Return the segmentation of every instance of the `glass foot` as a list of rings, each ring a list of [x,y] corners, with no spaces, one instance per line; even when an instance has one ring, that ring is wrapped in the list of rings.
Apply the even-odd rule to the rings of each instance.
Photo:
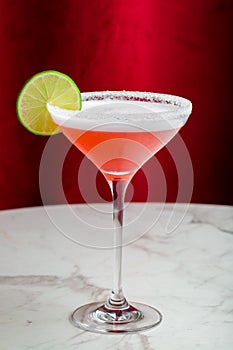
[[[133,333],[151,328],[159,324],[163,318],[160,312],[152,307],[142,304],[137,303],[129,304],[125,309],[109,309],[105,303],[94,302],[90,304],[84,305],[76,309],[71,316],[71,321],[73,325],[87,331],[101,333]]]

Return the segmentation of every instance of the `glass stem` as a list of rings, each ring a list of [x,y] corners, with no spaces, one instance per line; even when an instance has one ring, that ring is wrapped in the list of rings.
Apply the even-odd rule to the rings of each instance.
[[[125,193],[129,182],[125,180],[114,180],[109,182],[111,189],[113,201],[113,217],[114,229],[113,248],[114,252],[113,275],[113,287],[111,295],[107,302],[106,307],[110,308],[121,309],[127,308],[128,304],[124,296],[122,286],[122,253],[123,231],[123,223],[124,203]]]

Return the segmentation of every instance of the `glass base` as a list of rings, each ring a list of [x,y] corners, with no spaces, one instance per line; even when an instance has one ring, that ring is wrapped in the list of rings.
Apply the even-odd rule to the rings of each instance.
[[[106,303],[95,302],[80,307],[75,310],[71,316],[71,321],[73,325],[87,331],[101,333],[133,333],[149,329],[159,324],[162,320],[162,316],[159,311],[149,306],[143,304],[135,303],[132,305],[128,304],[126,308],[122,309],[113,309],[108,308]]]

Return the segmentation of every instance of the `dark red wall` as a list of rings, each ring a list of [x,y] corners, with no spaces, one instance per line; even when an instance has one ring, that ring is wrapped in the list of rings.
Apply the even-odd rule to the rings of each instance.
[[[32,75],[45,69],[55,69],[70,75],[76,82],[82,91],[110,89],[141,90],[175,94],[189,98],[193,103],[193,112],[188,123],[180,133],[189,151],[194,171],[194,183],[193,202],[232,204],[232,113],[230,104],[232,91],[232,0],[170,0],[166,1],[150,0],[101,0],[97,1],[61,0],[34,0],[26,1],[0,0],[0,78],[1,103],[0,204],[1,209],[26,206],[40,205],[39,176],[40,159],[48,138],[35,136],[27,132],[17,121],[15,110],[15,103],[17,95],[25,81]],[[80,152],[71,148],[64,165],[63,181],[67,198],[72,202],[83,202],[81,190],[73,185],[77,182],[77,172],[82,156]],[[167,200],[177,200],[176,170],[166,149],[159,153],[158,158],[166,175],[168,193]],[[142,171],[133,179],[134,191],[133,200],[145,200],[146,182]],[[53,203],[63,202],[51,180],[48,202]],[[98,175],[98,186],[100,197],[109,199],[108,189],[102,177]]]

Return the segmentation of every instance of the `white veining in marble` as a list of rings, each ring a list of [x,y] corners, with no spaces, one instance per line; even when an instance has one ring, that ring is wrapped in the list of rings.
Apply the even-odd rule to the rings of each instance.
[[[124,291],[129,300],[147,303],[159,309],[165,318],[158,327],[143,333],[128,335],[101,335],[82,331],[72,326],[68,320],[69,314],[77,307],[90,301],[103,300],[108,296],[112,283],[112,268],[111,249],[95,249],[79,245],[64,237],[53,224],[44,208],[1,211],[0,216],[0,350],[22,350],[31,349],[48,350],[52,349],[61,350],[111,349],[140,350],[190,350],[194,349],[207,350],[232,350],[233,343],[233,208],[225,206],[191,205],[181,224],[171,232],[166,231],[166,223],[173,209],[172,204],[167,204],[156,221],[141,238],[125,246],[123,251]],[[130,229],[135,228],[135,237],[141,236],[137,232],[149,223],[152,217],[160,212],[161,204],[149,204],[140,220],[140,224],[136,221],[130,224]],[[64,216],[67,210],[63,205],[46,208],[53,212],[53,219]],[[128,217],[133,219],[141,210],[144,204],[131,204],[128,209]],[[89,209],[83,205],[73,206],[85,216],[87,221],[94,218]],[[81,238],[91,234],[84,243],[88,244],[91,238],[97,240],[93,233],[83,228]],[[180,203],[172,214],[179,216],[184,210],[185,206]],[[109,218],[105,214],[107,227]]]

